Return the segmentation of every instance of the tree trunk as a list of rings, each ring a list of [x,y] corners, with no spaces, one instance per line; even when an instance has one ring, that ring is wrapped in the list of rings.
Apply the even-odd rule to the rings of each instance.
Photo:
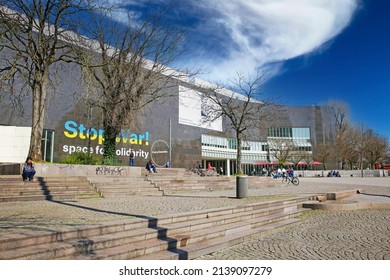
[[[243,174],[242,163],[242,146],[241,141],[242,143],[241,134],[237,134],[237,174]]]
[[[47,90],[46,86],[47,80],[47,75],[44,71],[44,74],[40,77],[36,78],[36,81],[32,87],[33,97],[32,127],[31,135],[30,139],[29,156],[31,156],[34,161],[42,161],[42,152],[41,148],[42,144],[42,134],[44,125],[45,111],[45,105]]]
[[[112,125],[108,124],[104,124],[104,147],[103,160],[103,164],[112,165],[114,165],[116,161],[116,139],[117,135],[116,130]]]

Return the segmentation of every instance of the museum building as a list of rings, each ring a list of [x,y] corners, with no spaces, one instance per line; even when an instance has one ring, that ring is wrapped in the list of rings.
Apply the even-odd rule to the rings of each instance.
[[[192,168],[201,163],[205,167],[207,162],[211,162],[212,166],[222,167],[226,174],[234,174],[236,170],[236,160],[237,147],[234,133],[225,129],[222,119],[206,124],[202,122],[201,104],[202,100],[201,94],[180,82],[176,87],[170,88],[175,91],[173,95],[163,100],[153,103],[140,114],[137,127],[123,128],[117,138],[117,159],[127,165],[131,149],[135,154],[135,165],[144,166],[147,160],[153,159],[160,168],[169,161],[172,167]],[[70,88],[61,91],[69,93],[59,97],[54,95],[48,102],[42,141],[42,152],[44,160],[48,162],[59,162],[61,157],[78,152],[97,154],[103,154],[104,133],[98,111],[93,108],[87,108],[82,100],[75,98],[73,94],[77,89]],[[271,127],[266,124],[257,139],[251,139],[243,142],[243,157],[244,169],[246,173],[252,172],[254,163],[270,164],[276,160],[271,151],[274,139],[285,139],[292,140],[296,146],[305,151],[310,155],[316,145],[327,143],[332,140],[334,136],[330,114],[321,106],[288,106],[282,115],[279,115]],[[23,162],[27,156],[31,131],[29,102],[25,102],[25,116],[21,117],[12,106],[1,105],[0,113],[2,117],[0,121],[0,131],[3,140],[0,144],[0,162]],[[72,86],[76,84],[71,82],[68,76],[62,84]]]
[[[168,97],[152,103],[136,116],[137,120],[135,127],[124,127],[118,135],[116,149],[117,159],[124,164],[128,164],[130,151],[135,151],[135,166],[144,166],[149,159],[153,159],[160,168],[164,166],[169,161],[171,167],[192,168],[201,163],[204,168],[208,162],[218,168],[222,167],[225,174],[236,174],[236,163],[237,145],[234,132],[226,128],[224,119],[220,118],[210,123],[205,123],[202,118],[202,95],[201,84],[206,84],[197,79],[181,80],[173,81],[169,89],[170,93]],[[61,72],[56,73],[56,79],[60,81],[55,89],[49,89],[44,126],[42,144],[43,160],[47,162],[59,162],[64,156],[78,152],[103,155],[104,132],[100,112],[95,108],[88,106],[82,96],[84,89],[79,80],[81,74],[79,67],[64,63]],[[256,167],[256,173],[263,166],[277,161],[273,152],[277,148],[274,144],[277,140],[293,142],[297,148],[307,153],[308,157],[312,157],[314,148],[318,145],[334,141],[334,130],[332,116],[323,106],[287,106],[273,121],[265,124],[252,139],[247,139],[242,143],[244,171],[249,175]],[[0,134],[2,138],[0,145],[0,162],[24,162],[28,153],[31,129],[31,96],[26,96],[21,107],[14,106],[5,93],[1,91],[0,108]]]

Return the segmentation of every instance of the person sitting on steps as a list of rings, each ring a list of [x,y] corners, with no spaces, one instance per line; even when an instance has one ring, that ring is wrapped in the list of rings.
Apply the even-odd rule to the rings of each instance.
[[[150,174],[153,170],[154,173],[157,173],[156,166],[152,160],[149,160],[146,165],[146,168]]]
[[[27,158],[23,166],[22,177],[24,182],[25,181],[33,181],[33,178],[36,172],[34,168],[34,165],[31,157],[27,157]]]

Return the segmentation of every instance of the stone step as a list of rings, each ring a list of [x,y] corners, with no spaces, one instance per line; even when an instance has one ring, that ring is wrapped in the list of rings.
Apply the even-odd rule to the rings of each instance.
[[[9,196],[3,197],[5,196],[0,196],[0,202],[9,202],[26,201],[34,201],[47,200],[47,196],[43,195],[30,195],[28,196],[21,196],[17,197],[13,196]]]
[[[45,178],[39,177],[34,177],[33,181],[26,181],[28,182],[23,181],[21,176],[17,178],[0,178],[0,186],[9,185],[14,185],[35,184],[42,184],[42,183],[55,185],[56,184],[71,184],[75,182],[80,183],[88,183],[87,179],[84,177],[67,177],[59,178],[43,177]]]
[[[221,176],[216,178],[210,177],[187,178],[179,177],[162,177],[148,178],[155,186],[164,191],[164,194],[173,194],[183,192],[193,192],[215,190],[230,190],[236,188],[236,177],[229,177]],[[248,184],[248,188],[252,189],[279,186],[281,183],[271,178],[263,177],[249,177]]]
[[[229,182],[213,182],[195,181],[186,181],[182,182],[154,182],[152,183],[159,187],[171,187],[190,186],[194,186],[199,185],[203,186],[206,185],[210,186],[217,185],[223,186],[230,185],[234,185]]]
[[[129,235],[121,233],[123,239],[118,236],[110,236],[111,240],[109,247],[102,243],[107,242],[106,237],[102,237],[104,240],[94,239],[89,249],[91,251],[84,250],[82,255],[76,256],[69,256],[61,259],[128,259],[140,257],[149,254],[174,249],[186,249],[188,245],[197,244],[206,240],[222,238],[226,236],[233,235],[240,232],[245,232],[268,224],[298,216],[305,210],[302,209],[295,212],[283,212],[259,218],[254,218],[249,221],[236,221],[229,223],[220,225],[210,226],[206,228],[196,229],[197,228],[182,230],[189,227],[183,227],[175,230],[178,232],[170,234],[171,230],[168,229],[167,235],[163,235],[157,238],[153,237],[131,242],[128,241]],[[160,228],[165,233],[166,228]]]
[[[144,179],[139,177],[129,178],[112,178],[112,180],[97,180],[100,178],[94,177],[88,177],[97,192],[106,198],[110,197],[127,196],[141,195],[150,196],[162,196],[163,192],[161,191],[152,184]]]
[[[271,216],[267,219],[266,217],[254,219],[253,223],[237,222],[227,224],[199,230],[193,230],[185,233],[169,235],[165,237],[161,237],[157,239],[147,240],[134,243],[122,244],[119,246],[92,251],[92,253],[74,257],[71,256],[66,259],[88,259],[92,260],[101,259],[154,259],[155,255],[163,254],[167,252],[177,252],[176,250],[182,252],[186,251],[188,254],[188,249],[204,247],[200,244],[209,244],[214,240],[215,243],[220,245],[225,243],[227,240],[231,241],[232,236],[234,240],[237,236],[244,237],[248,234],[252,235],[259,232],[259,228],[272,224],[281,222],[285,220],[292,219],[300,215],[301,211],[289,214],[285,213],[276,214]],[[210,249],[205,252],[202,251],[202,255],[216,251]],[[207,245],[206,248],[202,248],[203,250],[207,249]],[[195,257],[201,256],[197,254]]]
[[[158,182],[162,183],[167,182],[171,183],[176,182],[226,182],[235,181],[233,177],[221,177],[223,176],[215,177],[188,177],[180,176],[166,177],[150,176],[148,180],[154,182]]]
[[[184,174],[188,174],[193,173],[183,168],[157,168],[158,173],[156,173],[162,175],[160,176],[170,175],[175,174],[173,175]],[[144,175],[148,173],[148,172],[144,167],[141,171],[142,175]]]
[[[142,178],[138,178],[136,179],[126,180],[122,180],[104,181],[95,181],[91,180],[90,182],[95,186],[109,186],[120,185],[124,186],[141,185],[151,185],[151,183],[147,181]]]
[[[0,187],[0,192],[11,192],[16,191],[14,192],[21,191],[30,191],[46,189],[50,188],[52,190],[56,191],[82,189],[92,189],[92,185],[83,183],[82,184],[78,184],[74,183],[75,184],[52,185],[43,186],[37,185],[33,183],[27,183],[23,186],[4,186]]]
[[[228,233],[232,234],[236,231],[244,230],[278,219],[285,218],[295,213],[299,214],[301,210],[296,210],[299,204],[291,200],[292,204],[280,202],[270,203],[262,205],[258,204],[242,207],[236,207],[223,209],[183,214],[178,215],[174,217],[166,217],[158,220],[158,227],[155,226],[157,220],[151,220],[146,224],[154,226],[151,228],[141,228],[142,225],[145,226],[146,222],[139,222],[133,221],[126,226],[122,225],[108,225],[99,230],[91,230],[91,228],[77,231],[77,236],[82,238],[75,241],[68,240],[74,237],[75,233],[68,232],[54,234],[47,234],[43,237],[35,236],[28,238],[24,236],[18,240],[14,238],[13,243],[18,245],[23,254],[17,257],[17,246],[11,247],[9,242],[0,242],[0,246],[8,250],[0,252],[0,260],[9,255],[13,258],[43,259],[60,258],[64,258],[69,254],[90,253],[100,249],[109,251],[101,253],[101,258],[109,258],[111,248],[139,240],[146,239],[146,243],[155,244],[149,241],[157,238],[157,245],[150,246],[145,252],[149,253],[158,251],[167,246],[167,241],[177,240],[181,236],[191,236],[191,238],[187,238],[186,244],[199,241],[212,236],[223,236]],[[139,241],[134,245],[126,245],[134,248],[133,257],[139,256],[140,252],[137,248],[148,245],[146,244],[141,246]],[[56,243],[50,250],[52,241],[64,241]],[[23,245],[36,244],[35,246],[24,248]],[[104,234],[100,236],[95,235],[99,233]],[[113,258],[119,258],[119,254]],[[267,208],[267,204],[272,206]]]
[[[103,197],[108,198],[108,197],[112,198],[126,196],[142,195],[145,196],[162,196],[163,192],[156,188],[152,187],[145,187],[137,188],[135,187],[131,188],[127,187],[121,188],[115,188],[103,187],[101,188],[96,188],[96,191]]]
[[[34,197],[37,200],[58,200],[67,199],[74,198],[72,199],[83,198],[98,198],[102,197],[98,193],[94,192],[69,192],[65,193],[30,193],[26,194],[14,195],[0,196],[0,198],[4,201],[2,202],[13,201],[34,201]]]
[[[76,194],[60,194],[50,195],[52,194],[44,195],[45,194],[37,195],[32,195],[12,196],[0,197],[0,202],[17,202],[30,201],[51,200],[61,200],[78,199],[82,199],[99,198],[98,194],[94,193],[80,193]]]
[[[0,189],[1,189],[9,187],[19,188],[26,187],[40,187],[44,186],[51,187],[56,188],[54,187],[73,186],[90,186],[91,184],[87,181],[67,181],[61,182],[57,181],[47,182],[41,182],[43,183],[33,180],[35,181],[30,181],[22,182],[24,181],[14,182],[4,183],[3,181],[1,185],[0,184]]]
[[[200,210],[188,212],[162,215],[157,218],[156,217],[140,216],[135,215],[135,217],[140,219],[130,219],[118,222],[106,223],[97,227],[95,226],[84,226],[76,228],[71,227],[60,231],[39,232],[38,234],[32,233],[28,234],[26,233],[19,236],[12,236],[12,244],[21,244],[21,246],[25,246],[24,241],[33,239],[32,244],[38,244],[44,233],[51,238],[49,240],[45,239],[43,243],[50,242],[61,241],[78,237],[86,238],[92,236],[107,233],[111,233],[125,230],[129,228],[134,229],[134,228],[145,227],[162,226],[176,222],[180,222],[181,223],[193,220],[204,219],[209,219],[213,217],[219,217],[227,215],[261,209],[270,208],[281,206],[300,204],[307,202],[307,197],[297,197],[282,200],[254,203],[237,206],[230,206],[219,208],[215,208],[204,210]],[[0,250],[4,248],[4,244],[10,246],[11,244],[3,240],[8,240],[10,239],[0,237]]]
[[[112,177],[106,178],[96,177],[87,177],[88,181],[95,184],[112,184],[116,183],[127,184],[135,183],[145,181],[146,183],[146,179],[142,177]]]
[[[47,192],[42,192],[42,190],[38,190],[34,191],[33,190],[21,191],[16,192],[2,193],[0,190],[0,197],[13,197],[24,196],[45,195],[59,196],[63,195],[66,196],[73,195],[86,194],[97,195],[95,194],[97,193],[92,190],[78,189],[66,189],[66,192],[59,190],[54,190],[56,191],[51,190]]]
[[[143,255],[138,257],[132,258],[132,260],[187,260],[194,259],[201,256],[222,250],[235,245],[239,244],[248,240],[257,234],[293,224],[299,222],[300,220],[296,218],[289,218],[291,219],[282,220],[274,223],[268,224],[258,227],[242,232],[237,232],[233,234],[228,235],[221,238],[204,240],[204,241],[191,244],[181,248],[176,248],[164,251],[153,253]]]
[[[108,191],[115,192],[121,191],[125,191],[130,190],[128,191],[135,190],[158,190],[157,188],[151,185],[135,185],[131,186],[123,185],[125,186],[117,185],[111,185],[113,186],[107,185],[101,185],[93,187],[96,189]]]
[[[124,231],[131,229],[135,230],[141,228],[146,228],[155,226],[157,222],[157,218],[144,217],[146,218],[138,217],[141,219],[131,219],[119,222],[112,222],[97,226],[91,225],[81,226],[76,228],[72,227],[63,229],[58,231],[54,231],[50,230],[46,231],[38,231],[13,234],[9,236],[5,235],[0,236],[0,252],[6,250],[17,250],[24,247],[60,242],[67,242],[73,239],[87,239],[96,236]]]
[[[0,196],[5,197],[9,197],[25,195],[37,195],[42,194],[42,190],[40,189],[29,189],[23,190],[25,189],[21,189],[19,190],[0,190]]]
[[[201,189],[220,188],[226,188],[230,189],[234,187],[228,184],[209,184],[199,183],[195,183],[193,184],[172,184],[162,185],[158,184],[154,185],[155,187],[166,190],[171,189],[171,190],[190,189]]]
[[[158,189],[152,186],[131,186],[133,187],[127,186],[98,186],[94,188],[99,191],[112,193],[131,192],[153,191],[158,191]]]
[[[106,193],[102,192],[101,195],[104,198],[115,198],[119,196],[121,197],[138,196],[136,195],[143,196],[163,196],[163,194],[162,192],[150,191],[144,191],[140,192],[135,191],[131,192],[126,192],[115,194],[117,193]]]
[[[85,177],[78,176],[72,177],[49,177],[45,178],[41,177],[34,178],[34,182],[23,182],[19,177],[0,178],[0,202],[28,201],[73,199],[80,198],[96,198],[98,195],[93,188],[91,184],[87,181]]]

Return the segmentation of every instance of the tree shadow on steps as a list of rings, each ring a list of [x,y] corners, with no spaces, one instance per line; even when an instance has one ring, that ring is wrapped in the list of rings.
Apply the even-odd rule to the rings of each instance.
[[[102,213],[122,216],[135,218],[144,219],[148,221],[148,228],[153,229],[157,231],[157,239],[167,242],[167,250],[178,255],[179,260],[188,260],[188,252],[184,250],[178,248],[179,240],[171,237],[167,236],[168,228],[163,228],[158,226],[158,218],[144,215],[132,214],[120,212],[104,210],[75,204],[62,201],[54,200],[46,183],[43,177],[38,177],[38,181],[42,191],[46,198],[46,200],[57,204],[73,207],[90,211]],[[88,240],[88,244],[89,243],[93,244],[93,240]]]

